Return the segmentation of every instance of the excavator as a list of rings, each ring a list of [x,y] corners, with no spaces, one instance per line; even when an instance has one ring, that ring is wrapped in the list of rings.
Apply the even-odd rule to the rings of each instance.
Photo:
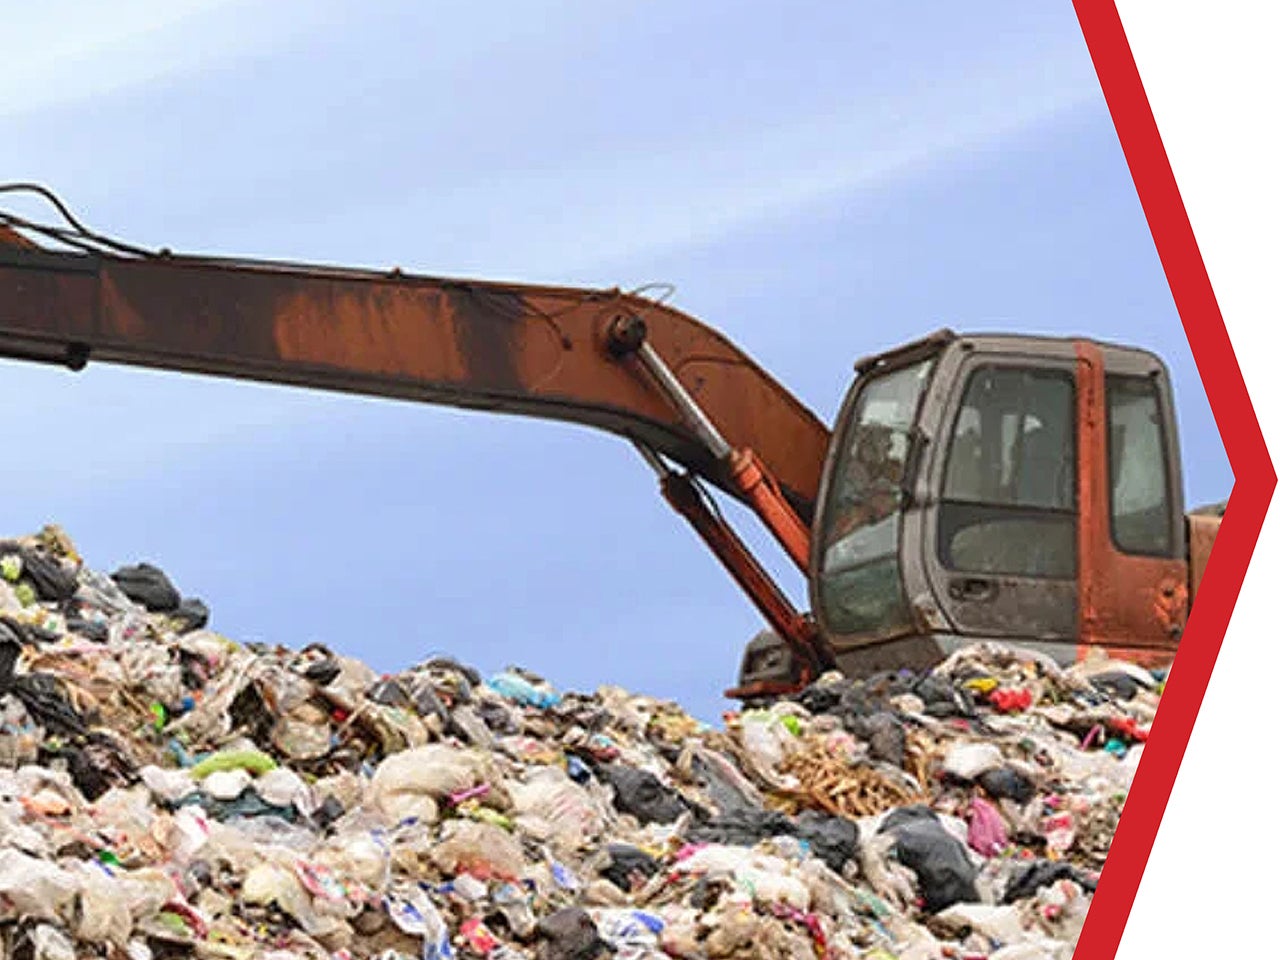
[[[612,432],[630,442],[657,477],[661,494],[701,538],[769,625],[747,647],[731,697],[750,702],[797,691],[831,669],[853,677],[930,666],[964,643],[986,640],[1025,646],[1068,662],[1097,649],[1150,667],[1171,663],[1220,523],[1221,508],[1185,513],[1172,391],[1166,365],[1150,351],[1087,339],[939,332],[855,362],[853,384],[830,427],[723,335],[660,300],[616,289],[579,289],[184,255],[126,244],[86,228],[51,192],[35,184],[4,184],[0,194],[33,194],[53,205],[60,218],[51,224],[0,209],[0,356],[81,370],[91,361],[285,384],[572,422]],[[749,507],[808,579],[809,613],[796,606],[721,513],[711,487]]]

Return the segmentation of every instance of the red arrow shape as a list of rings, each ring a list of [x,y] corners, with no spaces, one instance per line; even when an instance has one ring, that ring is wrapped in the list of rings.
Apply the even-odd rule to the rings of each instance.
[[[1114,959],[1225,634],[1276,483],[1276,476],[1140,77],[1113,0],[1074,0],[1075,9],[1236,480],[1220,532],[1104,869],[1074,956],[1091,960]]]

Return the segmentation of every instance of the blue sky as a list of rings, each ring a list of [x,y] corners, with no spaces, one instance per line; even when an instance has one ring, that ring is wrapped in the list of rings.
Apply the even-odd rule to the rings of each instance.
[[[1190,504],[1225,498],[1232,478],[1070,4],[832,3],[606,2],[379,4],[205,0],[183,3],[34,3],[11,16],[0,108],[5,178],[46,182],[94,227],[141,244],[186,251],[377,266],[440,274],[586,285],[676,284],[675,304],[726,332],[828,422],[849,383],[855,358],[939,327],[1091,335],[1156,348],[1173,368]],[[212,606],[215,627],[236,638],[297,645],[319,640],[389,671],[443,650],[490,670],[521,662],[574,689],[609,682],[674,698],[713,718],[759,617],[658,495],[649,472],[624,442],[583,428],[202,378],[98,367],[79,375],[4,363],[6,471],[0,528],[15,534],[60,521],[100,569],[147,558]],[[746,530],[797,599],[804,585],[760,534]]]

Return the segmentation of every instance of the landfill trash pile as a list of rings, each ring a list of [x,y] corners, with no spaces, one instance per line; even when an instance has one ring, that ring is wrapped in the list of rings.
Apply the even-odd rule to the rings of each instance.
[[[606,686],[591,694],[561,693],[533,673],[513,668],[486,679],[456,660],[437,658],[390,677],[316,644],[297,650],[236,643],[207,629],[209,611],[145,563],[105,576],[86,567],[60,529],[0,545],[0,956],[19,958],[469,958],[563,960],[678,958],[1066,959],[1071,954],[1160,696],[1159,679],[1130,665],[1104,662],[1063,670],[1028,653],[994,646],[969,647],[926,675],[895,674],[859,683],[828,675],[793,699],[728,714],[720,728],[700,723],[671,703]]]

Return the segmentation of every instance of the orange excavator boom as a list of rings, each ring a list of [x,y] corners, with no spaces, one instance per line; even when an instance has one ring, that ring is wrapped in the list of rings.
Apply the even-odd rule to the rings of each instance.
[[[618,317],[642,319],[652,346],[733,448],[752,450],[768,464],[796,512],[811,517],[829,435],[827,427],[752,360],[720,334],[668,305],[617,290],[593,290],[421,277],[406,274],[173,256],[136,257],[56,252],[0,240],[0,355],[79,367],[89,360],[232,377],[570,421],[598,427],[642,443],[737,496],[730,465],[718,461],[651,379],[609,348],[610,326]]]
[[[72,226],[54,229],[0,211],[0,356],[59,364],[75,369],[100,361],[348,392],[574,422],[610,431],[633,441],[659,473],[667,499],[691,524],[765,616],[813,670],[825,665],[812,621],[797,610],[697,490],[700,479],[714,483],[752,508],[802,571],[808,567],[809,533],[830,433],[826,425],[723,335],[666,304],[629,292],[413,276],[396,269],[381,272],[173,255],[120,244],[86,230],[48,193]],[[52,249],[30,242],[33,230],[80,249]],[[686,474],[673,474],[667,461],[685,467]]]

